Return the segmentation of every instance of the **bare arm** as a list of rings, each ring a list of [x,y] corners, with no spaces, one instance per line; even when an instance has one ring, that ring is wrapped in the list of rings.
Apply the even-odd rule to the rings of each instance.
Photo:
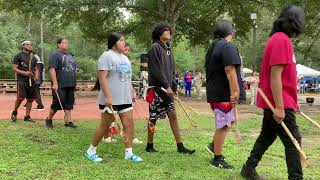
[[[282,84],[281,75],[284,68],[284,65],[275,65],[271,67],[271,69],[270,82],[272,95],[275,103],[275,111],[276,111],[274,115],[275,120],[279,123],[283,120],[285,115],[284,110],[283,100],[282,95]]]
[[[56,76],[56,72],[54,68],[50,68],[49,71],[50,77],[53,84],[53,87],[51,87],[55,90],[58,90],[58,84]]]
[[[112,105],[112,98],[108,83],[106,77],[107,79],[108,73],[108,71],[104,70],[99,70],[98,74],[99,84],[100,82],[100,87],[102,90],[102,91],[104,94],[106,102],[106,106],[111,107]]]
[[[229,82],[230,92],[231,97],[230,98],[231,102],[235,105],[239,98],[240,91],[237,78],[236,70],[234,65],[228,65],[230,66],[225,66],[225,72]]]
[[[18,74],[25,76],[30,76],[32,73],[28,71],[23,71],[18,69],[18,65],[14,64],[12,64],[12,68],[15,73]]]

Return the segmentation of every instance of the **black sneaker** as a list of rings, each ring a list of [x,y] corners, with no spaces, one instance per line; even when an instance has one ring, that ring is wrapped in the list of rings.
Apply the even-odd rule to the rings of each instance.
[[[74,128],[78,127],[77,126],[73,124],[75,123],[72,122],[66,122],[65,125],[65,127]]]
[[[256,168],[251,168],[246,165],[243,165],[242,169],[241,170],[241,176],[247,180],[264,180],[264,178],[259,176],[255,169]]]
[[[25,122],[34,122],[36,121],[32,120],[30,116],[25,116],[24,119]]]
[[[214,144],[213,143],[209,143],[205,148],[207,151],[208,152],[213,156],[214,156]]]
[[[11,118],[10,118],[12,122],[16,122],[17,118],[17,111],[13,111],[11,115]]]
[[[192,154],[196,151],[194,150],[190,150],[184,147],[179,149],[178,148],[177,152],[185,154]]]
[[[151,148],[147,147],[146,146],[146,150],[145,148],[146,152],[153,153],[159,152],[155,149],[153,148],[155,147],[149,147]]]
[[[224,159],[223,155],[222,157],[218,159],[212,158],[212,161],[211,159],[210,164],[211,166],[223,169],[233,169],[234,167],[226,162]]]
[[[45,110],[43,105],[41,106],[38,105],[37,107],[32,110],[38,111],[42,111]]]
[[[45,123],[47,128],[53,128],[53,126],[52,119],[48,120],[50,119],[46,118]]]

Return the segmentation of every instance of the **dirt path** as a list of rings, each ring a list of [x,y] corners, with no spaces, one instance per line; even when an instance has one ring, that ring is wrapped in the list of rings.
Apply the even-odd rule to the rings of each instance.
[[[77,97],[76,102],[72,115],[73,119],[80,120],[96,120],[100,119],[100,112],[99,112],[95,97]],[[200,100],[193,98],[186,98],[182,96],[179,98],[186,103],[186,104],[199,112],[200,114],[205,115],[213,116],[212,110],[204,98]],[[15,99],[15,94],[7,94],[5,95],[0,95],[0,119],[9,119],[13,108]],[[239,112],[239,119],[244,120],[256,116],[261,115],[262,111],[255,106],[247,104],[238,106]],[[148,118],[148,105],[144,100],[138,99],[134,107],[134,120],[140,120]],[[51,103],[51,96],[44,96],[43,100],[45,107],[45,111],[31,111],[31,117],[36,120],[43,120],[47,117]],[[306,104],[301,104],[301,108],[305,113],[310,114],[319,113],[320,106],[318,105],[309,106]],[[25,114],[24,110],[21,106],[19,109],[18,119],[22,119]],[[63,111],[58,111],[54,119],[63,119]],[[32,105],[35,107],[35,103]],[[175,105],[179,106],[178,104]]]
[[[92,97],[81,97],[76,99],[76,103],[73,110],[72,114],[72,118],[76,120],[96,120],[100,119],[100,114],[96,100],[96,98]],[[15,99],[16,99],[15,95],[12,95],[0,95],[0,119],[5,120],[10,118],[11,113],[14,106]],[[31,117],[35,120],[44,120],[48,115],[50,107],[52,101],[50,96],[44,96],[43,101],[45,107],[45,111],[31,111]],[[148,104],[144,101],[138,100],[134,107],[134,119],[144,119],[148,117]],[[21,105],[18,111],[18,119],[23,119],[25,114],[25,110]],[[58,111],[54,118],[55,119],[63,119],[64,115],[62,111]],[[36,107],[36,103],[33,103],[33,107]],[[22,104],[26,103],[24,101]]]

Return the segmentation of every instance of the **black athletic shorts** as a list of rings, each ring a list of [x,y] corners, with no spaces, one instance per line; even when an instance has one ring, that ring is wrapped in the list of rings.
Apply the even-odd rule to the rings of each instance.
[[[152,100],[153,101],[149,102],[149,119],[154,125],[156,122],[156,120],[161,119],[165,119],[166,115],[170,112],[175,111],[175,107],[173,97],[168,96],[167,93],[160,89],[161,88],[153,87],[155,88],[150,88],[148,92],[148,96],[152,96],[151,94],[153,94],[153,98],[151,98]],[[148,99],[150,97],[147,97],[147,98]]]
[[[34,80],[32,80],[32,84],[30,88],[29,81],[29,79],[22,79],[17,81],[17,100],[23,101],[24,99],[31,100],[33,100],[32,101],[37,99],[36,87],[35,86]]]
[[[75,97],[74,98],[75,87],[67,87],[65,88],[59,88],[58,90],[58,94],[60,98],[62,106],[63,106],[64,110],[72,110],[73,108]],[[55,111],[60,110],[61,110],[61,107],[56,93],[53,89],[52,91],[52,95],[53,99],[51,106],[51,109]]]
[[[132,104],[123,104],[121,105],[114,105],[112,106],[114,111],[118,112],[118,114],[121,114],[127,112],[131,110],[133,110]],[[107,109],[109,108],[105,105],[103,105],[99,104],[99,106],[100,112],[105,113],[109,111]]]

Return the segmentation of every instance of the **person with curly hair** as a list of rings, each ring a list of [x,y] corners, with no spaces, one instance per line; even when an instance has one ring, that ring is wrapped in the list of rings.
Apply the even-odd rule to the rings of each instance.
[[[152,87],[149,91],[146,99],[149,103],[149,122],[148,126],[155,126],[157,119],[164,118],[168,116],[170,124],[177,146],[177,150],[179,153],[192,154],[196,151],[192,150],[186,148],[183,144],[181,139],[180,130],[177,119],[177,115],[175,109],[173,98],[176,94],[177,84],[175,80],[176,68],[175,62],[170,48],[169,43],[171,36],[171,26],[165,22],[161,22],[156,24],[153,30],[152,35],[153,43],[148,53],[149,61],[148,60],[149,74],[149,86]],[[151,128],[148,128],[148,134],[146,151],[151,153],[156,151],[153,145],[154,133]],[[164,88],[166,92],[162,90]]]

